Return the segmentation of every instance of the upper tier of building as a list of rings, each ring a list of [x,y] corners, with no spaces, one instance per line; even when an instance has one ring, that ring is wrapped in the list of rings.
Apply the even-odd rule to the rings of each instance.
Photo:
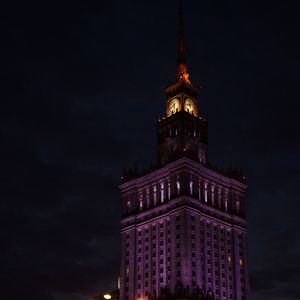
[[[122,194],[122,212],[124,217],[134,214],[135,215],[148,210],[165,206],[168,202],[186,195],[191,199],[190,204],[194,201],[198,202],[217,211],[224,213],[228,216],[234,215],[244,219],[245,214],[244,195],[247,187],[245,183],[232,178],[227,177],[210,169],[203,165],[185,157],[183,157],[149,173],[137,176],[129,180],[123,180],[120,186]]]

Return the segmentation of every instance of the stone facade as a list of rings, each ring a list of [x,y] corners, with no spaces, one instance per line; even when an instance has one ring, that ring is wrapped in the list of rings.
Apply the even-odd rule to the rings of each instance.
[[[198,288],[209,294],[214,295],[214,299],[234,299],[238,300],[247,299],[248,281],[247,270],[245,206],[244,202],[245,184],[236,180],[225,177],[188,158],[181,158],[147,175],[125,182],[120,186],[122,193],[123,215],[121,223],[121,268],[120,272],[121,298],[130,300],[158,296],[163,288],[169,288],[171,293],[175,293],[177,285],[181,285],[191,293]]]

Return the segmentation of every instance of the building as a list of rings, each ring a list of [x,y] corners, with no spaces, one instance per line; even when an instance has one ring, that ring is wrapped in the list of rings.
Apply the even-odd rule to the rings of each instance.
[[[208,161],[207,118],[198,111],[198,88],[191,83],[185,58],[182,9],[180,9],[180,16],[178,36],[178,57],[176,81],[165,88],[166,106],[166,114],[157,121],[157,148],[158,166],[141,174],[134,170],[125,170],[120,187],[122,195],[121,244],[120,285],[120,300],[155,299],[191,299],[244,300],[249,299],[247,256],[247,235],[244,198],[246,187],[243,175],[233,171],[225,172],[212,167]]]

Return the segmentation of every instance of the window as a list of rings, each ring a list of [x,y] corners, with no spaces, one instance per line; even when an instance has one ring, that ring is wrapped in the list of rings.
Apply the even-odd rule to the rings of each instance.
[[[193,195],[193,186],[194,184],[191,178],[189,185],[190,193],[190,195]]]
[[[162,183],[160,184],[161,190],[161,203],[165,202],[164,201],[164,183]]]
[[[150,204],[149,201],[149,188],[147,188],[146,191],[146,205],[149,209]]]
[[[140,210],[144,209],[143,208],[143,201],[141,199],[139,203]]]
[[[201,182],[199,179],[198,188],[199,200],[201,200]]]
[[[215,188],[213,184],[211,187],[211,195],[212,205],[216,204],[214,203],[215,201]]]
[[[240,203],[238,200],[236,204],[236,210],[238,214],[240,211]]]
[[[153,188],[153,197],[154,205],[156,205],[157,199],[157,189],[155,185]]]
[[[176,185],[177,195],[181,194],[180,193],[180,183],[178,178],[176,181]]]
[[[208,201],[208,191],[207,190],[208,186],[207,182],[205,182],[204,187],[205,191],[204,189],[204,199],[207,204]]]
[[[131,209],[131,203],[129,200],[127,203],[127,212],[129,213]]]

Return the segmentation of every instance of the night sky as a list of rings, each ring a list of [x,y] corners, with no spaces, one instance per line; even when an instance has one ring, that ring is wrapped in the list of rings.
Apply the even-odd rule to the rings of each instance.
[[[123,166],[129,166],[138,161],[141,169],[155,161],[156,117],[164,113],[165,105],[162,87],[174,82],[176,70],[177,1],[131,1],[111,0],[107,1],[62,2],[11,2],[2,21],[1,46],[2,50],[0,128],[1,145],[0,168],[1,185],[0,194],[0,280],[1,300],[83,300],[115,286],[118,272],[120,200],[118,186]],[[247,176],[247,206],[252,300],[300,300],[299,187],[300,183],[299,88],[300,51],[298,9],[291,6],[292,1],[260,1],[218,0],[200,1],[193,0],[185,3],[185,22],[187,57],[192,83],[202,86],[199,101],[200,111],[209,117],[209,159],[226,168],[230,161],[238,168],[242,166]]]

